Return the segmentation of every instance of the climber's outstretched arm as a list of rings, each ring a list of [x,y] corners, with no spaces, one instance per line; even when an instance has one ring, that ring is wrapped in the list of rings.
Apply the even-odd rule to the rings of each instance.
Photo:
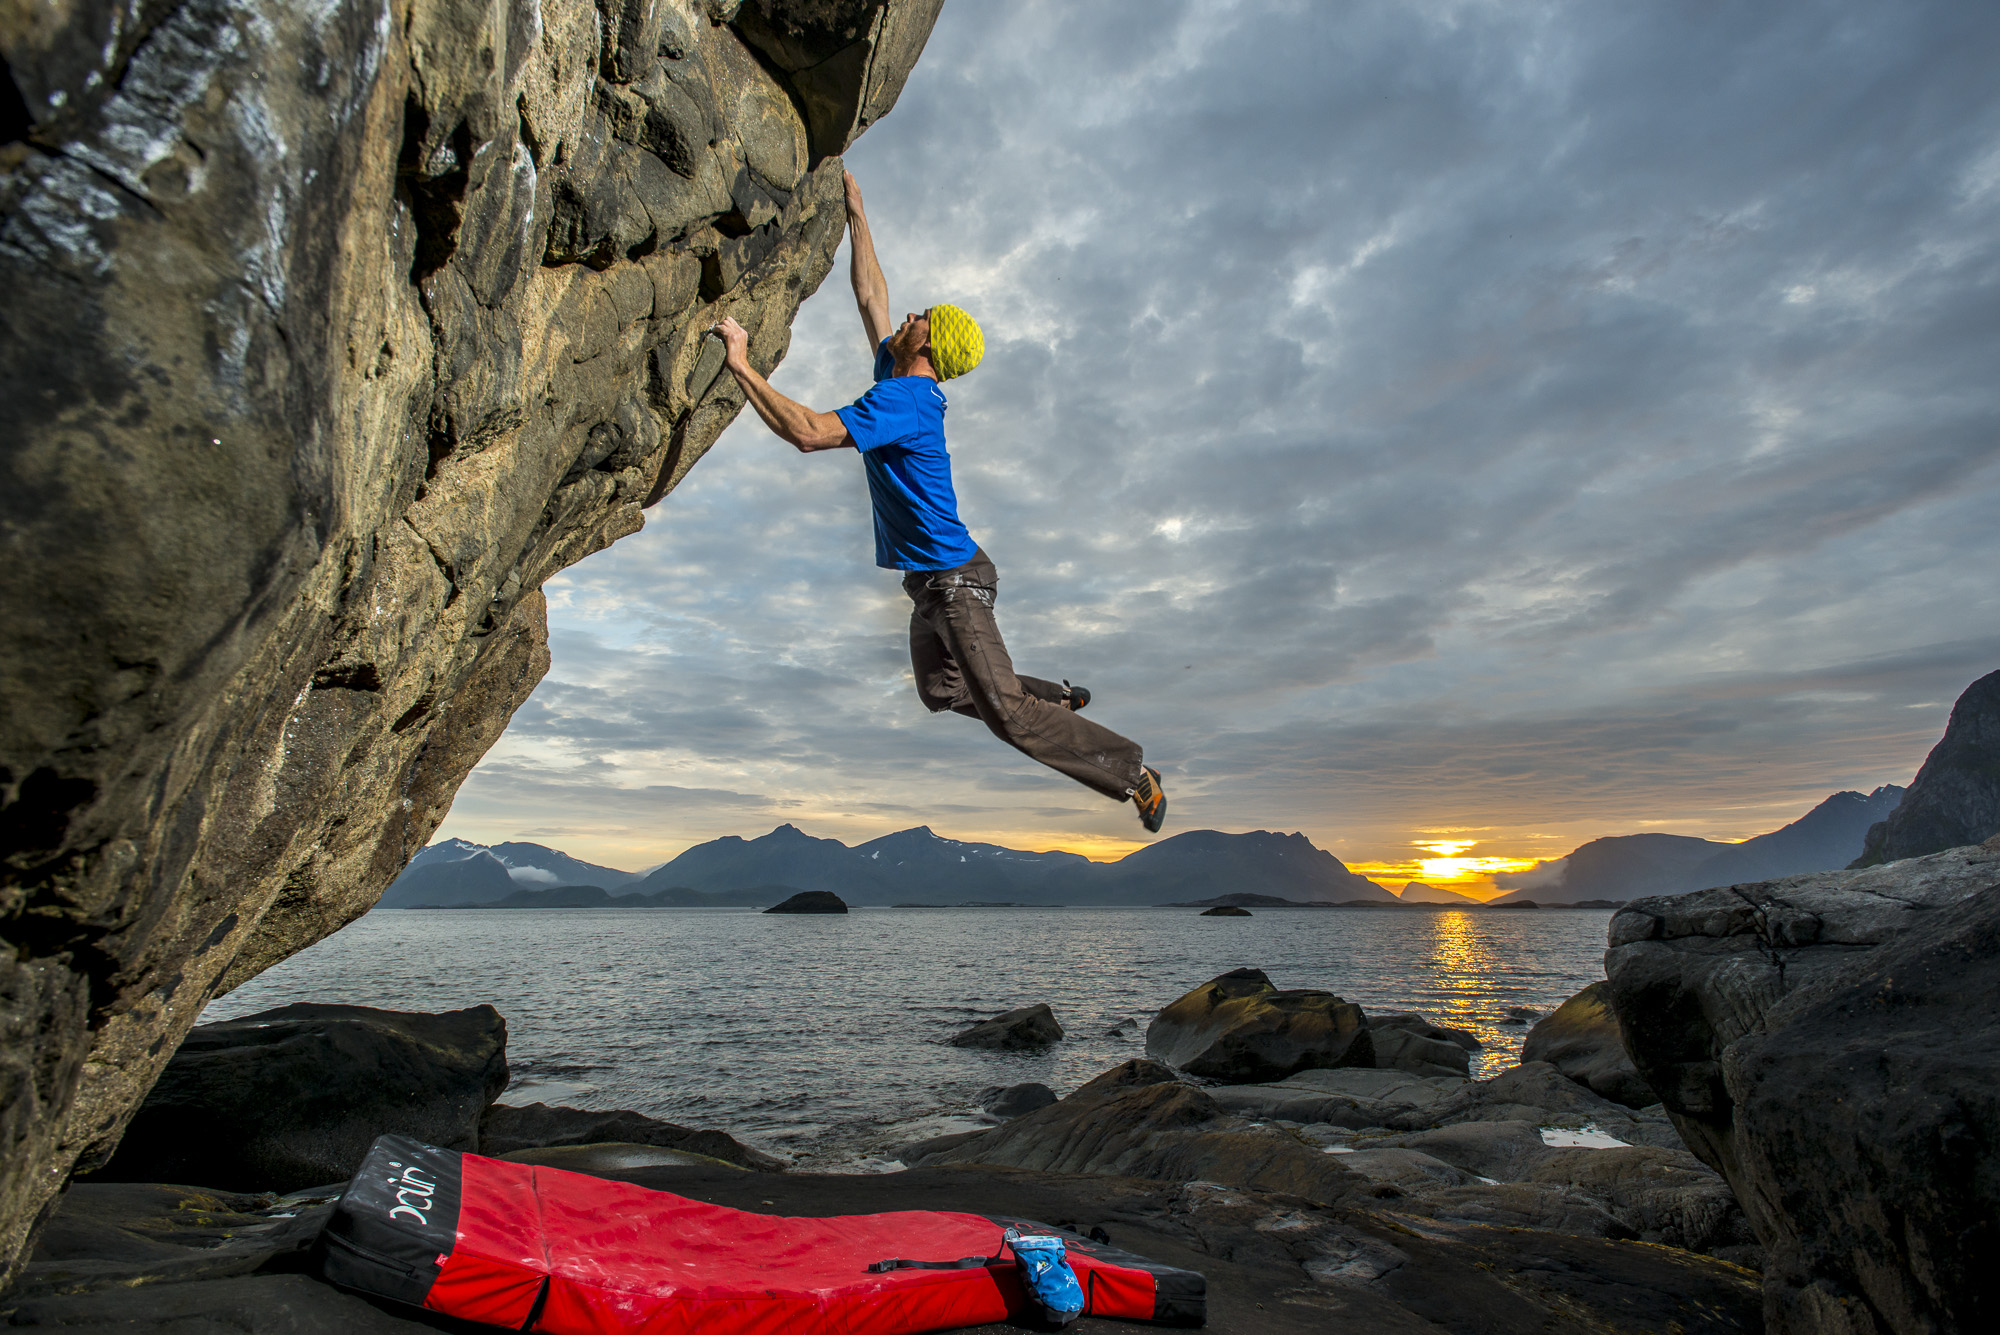
[[[854,446],[845,425],[836,413],[819,413],[777,392],[747,361],[747,332],[732,318],[726,318],[713,328],[725,340],[727,366],[744,390],[747,401],[773,432],[803,452]]]
[[[893,330],[886,282],[876,255],[858,184],[851,173],[843,172],[851,255],[851,281],[868,340],[871,354]]]

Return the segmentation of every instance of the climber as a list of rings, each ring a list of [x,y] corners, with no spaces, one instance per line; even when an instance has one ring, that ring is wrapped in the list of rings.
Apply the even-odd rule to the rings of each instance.
[[[1076,713],[1091,700],[1087,689],[1016,674],[996,624],[997,572],[958,517],[943,426],[946,398],[940,384],[975,368],[983,354],[983,335],[972,318],[956,306],[940,304],[911,314],[891,330],[887,286],[874,250],[858,184],[845,175],[853,286],[874,362],[874,386],[856,402],[834,412],[817,412],[778,393],[747,361],[748,334],[731,318],[714,326],[726,344],[726,363],[755,411],[773,432],[803,452],[852,447],[860,452],[871,493],[877,566],[904,572],[903,587],[912,601],[910,648],[918,696],[933,713],[947,709],[980,719],[996,735],[1029,756],[1117,801],[1132,800],[1147,831],[1160,831],[1167,805],[1159,771],[1144,764],[1141,746]]]

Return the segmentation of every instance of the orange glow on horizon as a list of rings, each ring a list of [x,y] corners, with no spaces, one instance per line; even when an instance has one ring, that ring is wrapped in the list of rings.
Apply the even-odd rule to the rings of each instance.
[[[1536,859],[1497,855],[1467,856],[1480,841],[1459,839],[1437,839],[1411,842],[1411,848],[1424,855],[1393,861],[1366,861],[1349,863],[1350,870],[1375,880],[1415,881],[1438,888],[1450,890],[1483,901],[1505,893],[1494,879],[1497,875],[1524,871],[1536,866]]]
[[[1021,847],[1040,852],[1066,852],[1081,855],[1094,862],[1114,862],[1147,845],[1149,841],[1127,840],[1109,837],[1099,838],[1080,838],[1072,834],[1045,839],[1024,839],[1018,844],[1009,843],[1006,839],[996,838],[972,841],[994,843],[1012,847]]]

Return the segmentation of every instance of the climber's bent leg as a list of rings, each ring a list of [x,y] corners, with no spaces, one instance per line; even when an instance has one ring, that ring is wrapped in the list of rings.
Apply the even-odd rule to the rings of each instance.
[[[903,583],[914,604],[911,632],[913,666],[918,674],[918,689],[927,706],[976,715],[999,737],[1031,757],[1116,800],[1125,800],[1139,781],[1143,752],[1138,745],[1058,703],[1063,688],[1038,678],[1021,679],[1015,672],[993,615],[998,583],[996,570],[981,550],[964,566],[944,572],[911,572]]]

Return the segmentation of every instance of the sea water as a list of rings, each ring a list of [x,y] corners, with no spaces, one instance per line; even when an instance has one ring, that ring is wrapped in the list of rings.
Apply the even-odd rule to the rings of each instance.
[[[1326,988],[1374,1013],[1412,1010],[1480,1037],[1473,1074],[1492,1074],[1517,1061],[1526,1026],[1511,1011],[1547,1012],[1602,975],[1606,910],[1258,910],[1252,918],[1205,918],[1192,911],[1139,908],[856,909],[847,915],[773,915],[733,909],[377,910],[208,1005],[203,1020],[229,1019],[303,1000],[433,1012],[491,1002],[506,1019],[513,1082],[502,1101],[632,1110],[685,1125],[719,1128],[808,1168],[829,1171],[887,1168],[894,1145],[980,1124],[975,1096],[983,1087],[1039,1080],[1061,1095],[1123,1060],[1144,1055],[1144,1027],[1155,1011],[1214,975],[1245,964],[1263,969],[1280,988]],[[1004,1053],[946,1047],[941,1041],[973,1020],[1037,1002],[1050,1004],[1067,1038],[1043,1052]]]

